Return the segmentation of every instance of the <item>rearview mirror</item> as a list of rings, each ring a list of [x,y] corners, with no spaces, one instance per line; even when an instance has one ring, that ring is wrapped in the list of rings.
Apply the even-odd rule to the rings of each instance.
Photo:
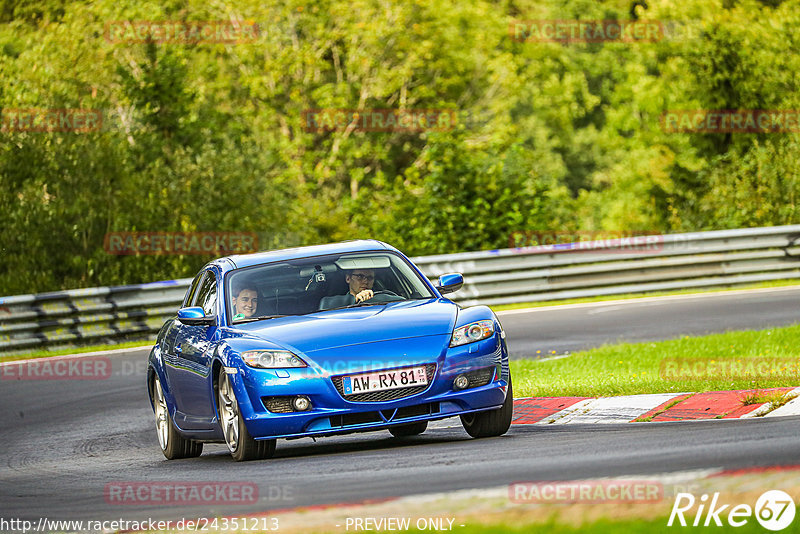
[[[338,259],[335,263],[341,270],[372,269],[390,268],[391,263],[389,258],[385,256],[350,256]]]
[[[182,323],[191,326],[214,325],[216,321],[214,316],[205,316],[205,313],[202,307],[196,306],[179,309],[177,315],[178,320]]]
[[[436,288],[442,295],[454,292],[458,290],[463,286],[464,280],[462,274],[458,273],[449,273],[449,274],[440,275]]]

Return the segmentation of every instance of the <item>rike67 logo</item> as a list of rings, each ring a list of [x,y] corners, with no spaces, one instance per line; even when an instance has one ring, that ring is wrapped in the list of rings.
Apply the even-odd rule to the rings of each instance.
[[[714,493],[710,501],[708,494],[702,494],[698,501],[691,493],[677,493],[669,518],[667,526],[679,525],[684,527],[690,525],[696,527],[722,526],[726,523],[732,527],[742,527],[754,516],[757,521],[763,528],[773,531],[779,531],[784,529],[792,523],[796,513],[795,504],[791,496],[785,492],[778,490],[771,490],[762,494],[757,500],[754,508],[747,504],[737,504],[731,508],[730,504],[719,505],[719,492]],[[697,504],[696,511],[692,512]]]

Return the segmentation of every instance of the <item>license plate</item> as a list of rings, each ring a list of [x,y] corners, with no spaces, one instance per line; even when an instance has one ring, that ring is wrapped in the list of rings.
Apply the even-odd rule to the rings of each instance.
[[[343,386],[344,394],[348,395],[394,389],[409,387],[428,384],[427,374],[424,366],[353,375],[343,377]]]

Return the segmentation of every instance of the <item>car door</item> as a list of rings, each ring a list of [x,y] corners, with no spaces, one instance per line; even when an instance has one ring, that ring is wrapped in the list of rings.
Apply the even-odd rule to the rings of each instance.
[[[175,318],[171,322],[164,336],[162,351],[164,359],[166,376],[169,389],[175,401],[177,410],[182,414],[184,410],[184,404],[182,390],[180,367],[181,363],[179,356],[182,350],[184,330],[188,327]],[[191,306],[206,275],[206,271],[200,271],[193,280],[182,302],[181,308]]]
[[[182,396],[186,428],[207,428],[215,416],[210,390],[210,374],[214,347],[218,332],[217,324],[196,326],[183,325],[181,344],[178,358],[180,365]],[[214,270],[208,270],[193,300],[192,305],[201,307],[207,317],[218,317],[218,278]]]

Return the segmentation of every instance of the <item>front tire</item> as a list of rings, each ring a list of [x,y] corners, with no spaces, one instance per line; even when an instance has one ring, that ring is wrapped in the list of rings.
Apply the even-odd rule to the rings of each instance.
[[[414,436],[424,433],[427,428],[428,422],[426,421],[422,421],[420,422],[390,427],[389,431],[393,436],[398,438]]]
[[[474,438],[494,437],[502,435],[506,433],[510,427],[513,413],[513,390],[510,375],[508,381],[508,389],[504,403],[500,409],[463,415],[460,416],[463,425],[468,434]]]
[[[162,387],[157,374],[153,381],[153,401],[155,410],[156,424],[156,428],[160,446],[165,457],[169,460],[196,457],[202,455],[203,443],[191,441],[180,435],[176,429],[169,413]]]
[[[219,419],[228,449],[235,461],[246,461],[258,459],[264,459],[272,457],[276,448],[276,440],[255,440],[249,433],[245,425],[230,381],[224,368],[220,368],[218,386],[218,399]]]

